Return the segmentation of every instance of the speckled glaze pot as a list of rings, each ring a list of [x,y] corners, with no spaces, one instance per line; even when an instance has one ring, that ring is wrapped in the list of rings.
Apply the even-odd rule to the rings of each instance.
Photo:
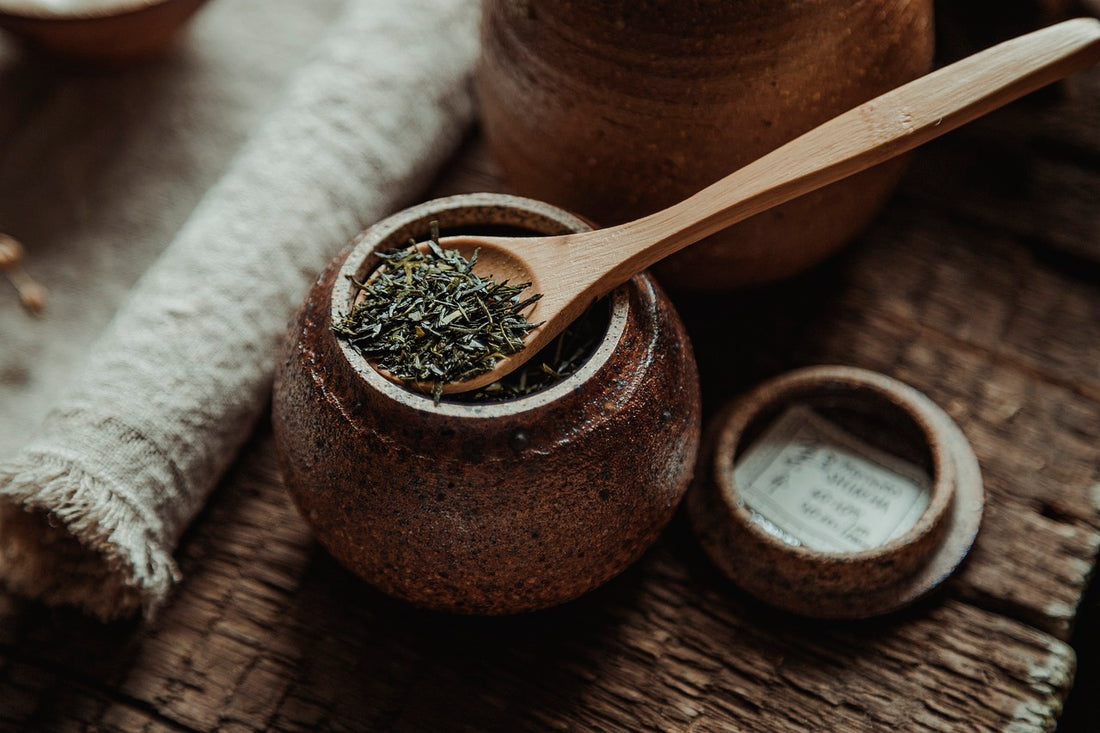
[[[928,71],[933,51],[932,0],[693,0],[689,2],[640,2],[621,0],[487,0],[483,20],[483,54],[476,78],[484,131],[493,156],[515,192],[548,201],[608,225],[642,216],[682,199],[828,119]],[[655,269],[661,282],[677,290],[720,290],[787,277],[819,261],[865,226],[895,185],[903,163],[895,160],[745,221],[674,256]]]
[[[690,481],[699,441],[700,417],[698,378],[689,341],[674,308],[648,275],[638,276],[609,296],[607,330],[580,371],[541,392],[506,402],[483,404],[440,403],[397,386],[378,375],[362,357],[332,336],[331,323],[348,309],[355,292],[347,276],[361,277],[374,266],[370,254],[427,235],[432,219],[447,233],[520,229],[531,233],[558,234],[589,229],[582,219],[548,205],[511,196],[476,194],[437,200],[405,210],[368,229],[320,277],[299,315],[275,381],[273,417],[282,473],[294,501],[321,543],[345,566],[385,592],[428,608],[464,613],[503,614],[549,607],[579,596],[621,572],[653,542],[672,515]]]

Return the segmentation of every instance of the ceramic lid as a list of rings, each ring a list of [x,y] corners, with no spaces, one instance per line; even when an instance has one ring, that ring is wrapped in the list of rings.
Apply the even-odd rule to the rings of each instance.
[[[962,431],[943,410],[915,389],[885,375],[851,367],[819,366],[788,373],[758,386],[722,410],[709,424],[695,484],[688,498],[688,514],[704,548],[715,564],[742,589],[766,602],[795,613],[824,618],[862,618],[889,612],[916,601],[950,576],[971,548],[981,522],[984,494],[978,461]]]

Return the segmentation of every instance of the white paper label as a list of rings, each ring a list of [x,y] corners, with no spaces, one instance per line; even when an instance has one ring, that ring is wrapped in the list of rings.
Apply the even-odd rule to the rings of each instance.
[[[735,479],[743,502],[749,508],[755,522],[785,542],[825,552],[845,553],[856,552],[884,545],[912,528],[928,506],[931,480],[922,468],[867,444],[806,407],[791,407],[760,436],[740,459],[735,468]]]

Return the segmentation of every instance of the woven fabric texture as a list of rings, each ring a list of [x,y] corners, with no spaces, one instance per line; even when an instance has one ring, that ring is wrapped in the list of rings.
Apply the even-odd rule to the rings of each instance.
[[[417,195],[459,142],[473,113],[468,79],[477,51],[477,3],[470,0],[350,0],[341,16],[217,184],[210,189],[157,262],[140,279],[104,334],[93,344],[77,376],[46,417],[42,433],[0,467],[0,577],[14,589],[52,603],[73,604],[103,619],[156,610],[179,576],[171,552],[250,433],[267,402],[276,355],[289,319],[318,271],[357,231]]]

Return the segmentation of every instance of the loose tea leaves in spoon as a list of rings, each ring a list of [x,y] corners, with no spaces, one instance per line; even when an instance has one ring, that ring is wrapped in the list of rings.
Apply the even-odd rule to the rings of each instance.
[[[422,247],[413,240],[407,248],[376,254],[384,263],[366,282],[352,281],[361,290],[351,310],[332,329],[373,363],[407,385],[431,393],[438,403],[444,384],[467,380],[491,370],[500,361],[524,348],[524,336],[537,325],[529,322],[522,313],[541,298],[540,293],[521,298],[531,283],[513,284],[473,273],[478,253],[467,259],[458,251],[440,247],[438,227],[433,224],[430,240]]]

